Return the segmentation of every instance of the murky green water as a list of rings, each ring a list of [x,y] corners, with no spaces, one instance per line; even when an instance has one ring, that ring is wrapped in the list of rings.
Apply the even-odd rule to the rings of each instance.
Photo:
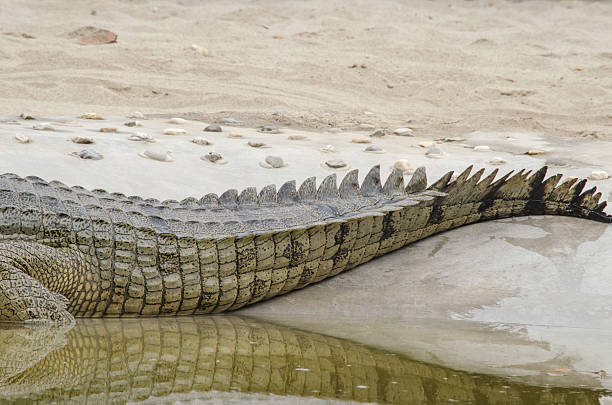
[[[125,320],[81,320],[71,329],[10,327],[0,326],[0,403],[57,402],[66,403],[195,403],[209,401],[216,403],[324,403],[340,401],[422,404],[472,403],[477,404],[599,404],[601,397],[610,393],[590,389],[537,387],[499,377],[463,372],[413,360],[405,356],[365,346],[351,341],[234,316]]]

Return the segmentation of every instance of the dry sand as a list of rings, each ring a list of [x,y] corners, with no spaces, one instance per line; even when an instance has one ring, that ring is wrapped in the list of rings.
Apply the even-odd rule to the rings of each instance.
[[[363,122],[379,126],[405,126],[407,119],[423,135],[449,135],[476,129],[543,132],[547,134],[589,137],[612,137],[612,3],[576,1],[369,1],[203,1],[101,0],[88,2],[16,0],[0,6],[0,110],[9,115],[28,110],[38,115],[83,113],[91,110],[106,114],[124,114],[132,110],[171,114],[197,112],[190,116],[210,121],[227,111],[249,124],[272,120],[302,128],[354,127]],[[82,47],[71,32],[85,26],[103,27],[118,34],[117,44]],[[210,56],[203,56],[190,47],[194,44],[208,49]]]

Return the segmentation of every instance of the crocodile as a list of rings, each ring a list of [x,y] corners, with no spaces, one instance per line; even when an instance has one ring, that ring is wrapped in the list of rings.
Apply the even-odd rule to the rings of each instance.
[[[558,386],[559,380],[542,375],[537,379],[496,376],[463,371],[413,359],[403,354],[364,345],[352,341],[243,317],[225,316],[124,319],[82,319],[72,327],[33,327],[6,325],[0,329],[0,403],[13,404],[35,403],[120,404],[141,402],[153,404],[205,403],[325,403],[329,400],[376,403],[421,404],[473,403],[480,404],[600,404],[600,398],[611,395],[609,390],[602,389],[592,375],[574,376],[575,387]],[[543,386],[532,385],[535,380]]]
[[[484,168],[472,174],[472,165],[456,177],[450,171],[428,187],[425,167],[418,168],[406,185],[402,171],[394,170],[383,184],[379,166],[373,166],[360,185],[357,170],[349,171],[338,186],[335,173],[326,177],[317,188],[315,177],[306,179],[298,188],[295,181],[286,182],[277,191],[274,185],[265,186],[259,193],[252,186],[240,192],[232,188],[220,195],[208,194],[202,197],[162,201],[67,185],[33,176],[23,178],[14,174],[0,175],[0,321],[53,323],[74,322],[74,317],[127,317],[217,313],[240,308],[320,281],[428,236],[467,224],[505,217],[548,214],[573,216],[610,223],[612,217],[604,212],[607,202],[600,202],[601,194],[594,188],[584,191],[586,180],[570,178],[562,183],[560,173],[546,178],[547,167],[532,171],[509,172],[498,179],[498,169],[483,178]]]

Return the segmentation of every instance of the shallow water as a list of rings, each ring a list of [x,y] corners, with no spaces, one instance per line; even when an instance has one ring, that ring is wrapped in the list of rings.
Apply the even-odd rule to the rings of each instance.
[[[492,404],[596,404],[610,392],[598,389],[534,386],[516,379],[461,371],[415,360],[407,356],[350,341],[237,316],[199,317],[126,320],[79,320],[73,328],[60,328],[1,326],[0,331],[0,402],[73,403],[174,403],[212,401],[216,403],[325,403],[329,400],[363,402],[431,404],[463,403]]]

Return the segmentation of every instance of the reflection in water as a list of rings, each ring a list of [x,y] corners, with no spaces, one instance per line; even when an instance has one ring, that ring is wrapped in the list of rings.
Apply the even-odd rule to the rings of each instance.
[[[234,316],[212,316],[206,317],[123,320],[80,320],[72,330],[0,326],[0,402],[24,401],[91,403],[122,403],[155,399],[175,400],[183,394],[191,400],[215,398],[216,393],[227,399],[233,396],[217,392],[233,392],[238,399],[270,395],[332,398],[344,400],[409,404],[432,404],[453,402],[487,404],[598,404],[603,391],[561,388],[542,388],[511,382],[503,378],[457,371],[412,360],[406,357],[345,340]]]

